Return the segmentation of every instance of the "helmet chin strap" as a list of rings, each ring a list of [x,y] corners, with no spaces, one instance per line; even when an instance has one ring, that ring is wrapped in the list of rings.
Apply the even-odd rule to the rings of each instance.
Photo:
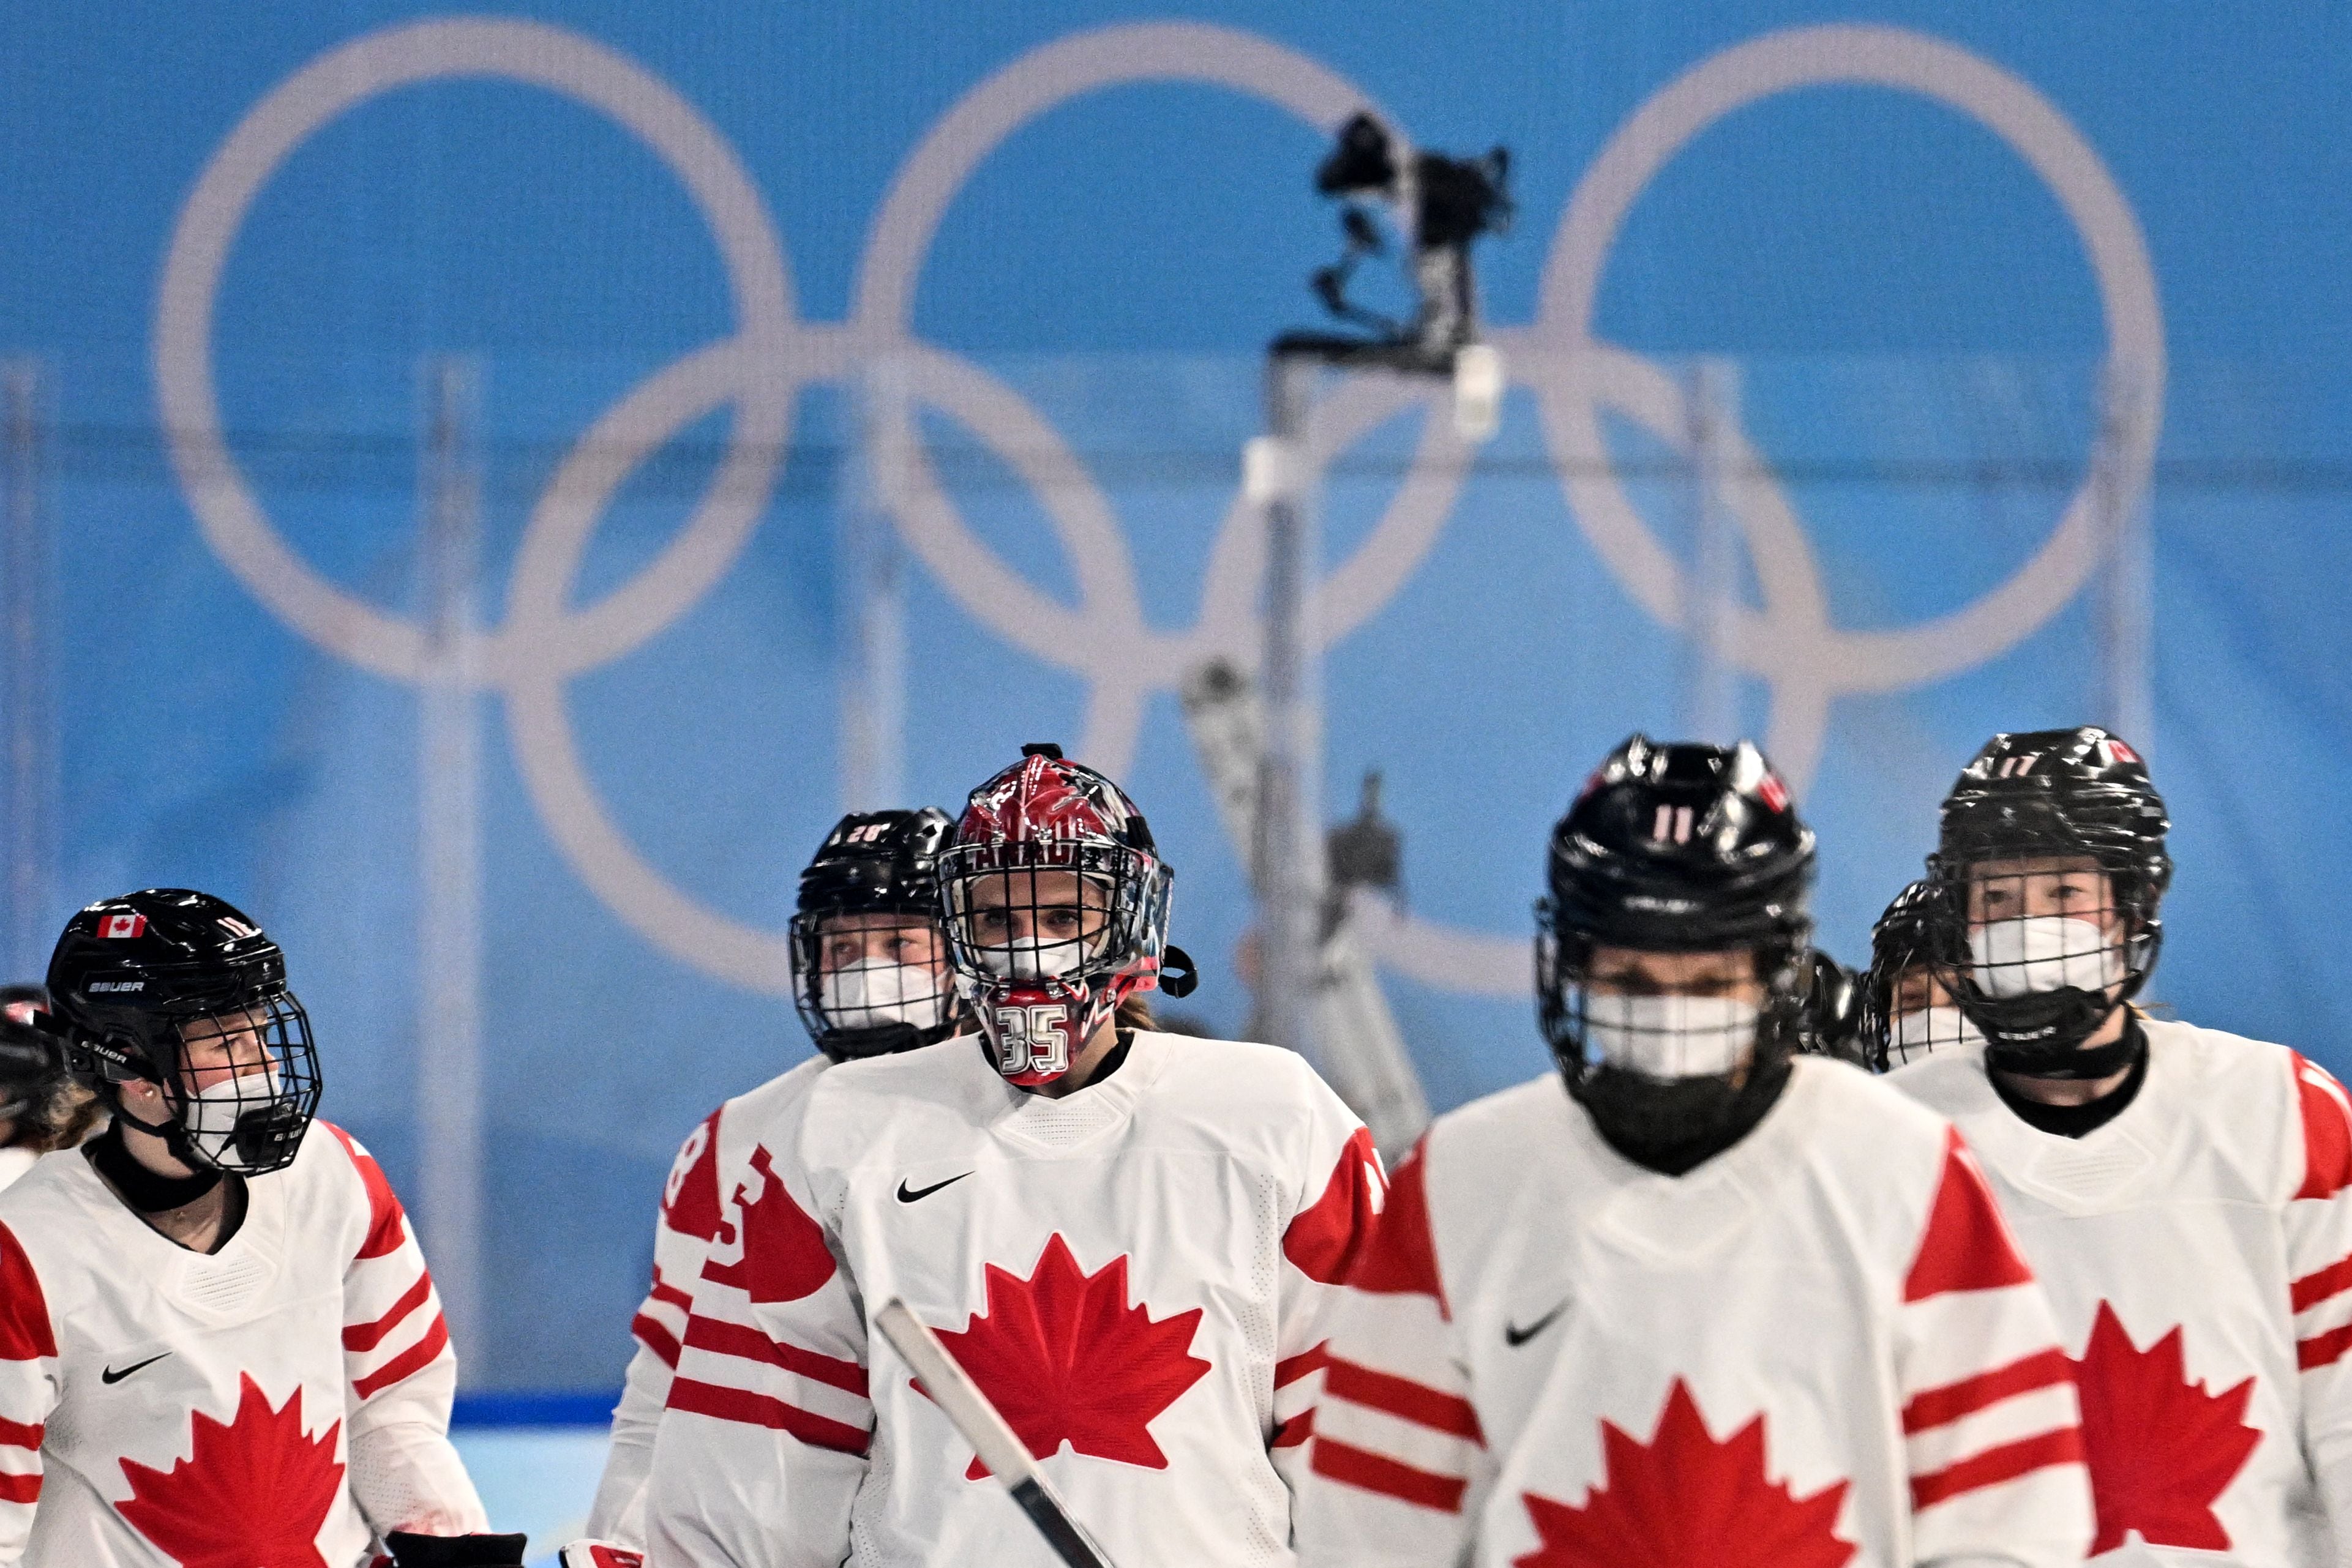
[[[176,1115],[160,1123],[147,1123],[131,1114],[123,1102],[121,1083],[116,1083],[110,1099],[113,1120],[163,1142],[169,1153],[200,1176],[207,1173],[215,1180],[222,1173],[219,1168],[196,1149],[185,1125]],[[169,1102],[169,1095],[158,1082],[155,1087]],[[159,1178],[171,1181],[196,1178]],[[151,1078],[137,1081],[154,1083]]]
[[[2147,1050],[2146,1036],[2126,1011],[2124,1029],[2116,1040],[2096,1046],[2041,1041],[2021,1044],[2005,1043],[1989,1033],[1986,1052],[1987,1064],[1995,1071],[2016,1077],[2076,1082],[2103,1080],[2126,1071]],[[2119,1001],[2115,1007],[2120,1011],[2126,1006]]]
[[[221,1185],[225,1173],[182,1152],[185,1134],[174,1139],[169,1127],[142,1123],[116,1104],[116,1124],[89,1145],[89,1156],[97,1170],[137,1214],[152,1215],[181,1208],[204,1197]],[[190,1175],[177,1177],[152,1170],[131,1152],[121,1130],[127,1125],[164,1140],[175,1156],[193,1167]]]

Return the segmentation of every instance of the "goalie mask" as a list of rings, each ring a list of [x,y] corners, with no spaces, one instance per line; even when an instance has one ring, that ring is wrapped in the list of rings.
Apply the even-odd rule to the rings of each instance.
[[[816,1048],[835,1061],[891,1053],[933,1043],[952,1031],[958,1009],[940,923],[939,856],[953,837],[953,824],[942,810],[928,809],[848,814],[834,828],[800,879],[797,909],[790,927],[793,996],[797,1010]]]
[[[1014,1084],[1032,1088],[1065,1076],[1086,1044],[1129,995],[1160,986],[1163,956],[1182,956],[1166,945],[1172,870],[1160,859],[1144,817],[1115,784],[1095,770],[1064,758],[1055,745],[1024,746],[1023,758],[972,791],[951,848],[941,857],[940,880],[951,956],[960,988],[974,1010],[990,1056],[1002,1075]]]
[[[193,1167],[254,1176],[290,1165],[318,1109],[322,1082],[307,1015],[287,985],[282,950],[247,916],[223,900],[191,890],[154,888],[93,904],[70,918],[54,950],[47,976],[51,1016],[62,1029],[68,1068],[106,1095],[118,1120],[165,1140],[175,1155]],[[157,1084],[173,1118],[158,1124],[141,1122],[124,1109],[118,1086],[138,1079]]]
[[[1655,744],[1637,733],[1609,757],[1555,829],[1549,848],[1548,896],[1537,904],[1538,1019],[1572,1094],[1619,1150],[1665,1169],[1745,1130],[1778,1095],[1790,1053],[1803,1042],[1815,967],[1810,964],[1808,900],[1814,838],[1795,815],[1786,789],[1753,745]]]
[[[2137,1048],[2132,1033],[2094,1049],[2083,1043],[2142,988],[2156,962],[2161,939],[2160,902],[2172,871],[2165,842],[2169,821],[2143,761],[2127,744],[2095,727],[1994,737],[1969,764],[1943,804],[1938,845],[1928,864],[1939,980],[1959,1009],[1984,1037],[1989,1066],[2024,1076],[2096,1080],[2125,1069]]]

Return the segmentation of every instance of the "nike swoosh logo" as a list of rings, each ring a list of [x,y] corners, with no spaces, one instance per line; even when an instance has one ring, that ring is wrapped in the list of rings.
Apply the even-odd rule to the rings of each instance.
[[[961,1180],[975,1173],[971,1170],[936,1184],[919,1188],[910,1188],[904,1177],[897,1189],[897,1199],[903,1204],[914,1203]]]
[[[103,1368],[101,1372],[101,1382],[108,1385],[112,1385],[173,1353],[167,1351],[121,1369]]]
[[[1522,1329],[1507,1322],[1503,1332],[1507,1345],[1512,1348],[1518,1348],[1539,1334],[1563,1312],[1568,1303],[1564,1301],[1531,1324]]]

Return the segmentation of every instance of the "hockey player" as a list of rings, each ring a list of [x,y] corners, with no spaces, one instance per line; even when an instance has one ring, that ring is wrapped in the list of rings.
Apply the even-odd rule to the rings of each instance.
[[[2028,1256],[2051,1293],[2078,1381],[2098,1519],[2094,1552],[2116,1561],[2295,1568],[2344,1562],[2352,1533],[2352,1118],[2336,1079],[2288,1049],[2148,1016],[2132,1006],[2158,956],[2160,901],[2170,876],[2166,809],[2132,747],[2098,727],[1996,736],[1971,761],[1943,804],[1938,845],[1928,864],[1941,982],[1984,1039],[1906,1065],[1887,1081],[1956,1122],[1980,1155]]]
[[[1756,747],[1652,743],[1637,734],[1607,758],[1553,833],[1537,951],[1539,1016],[1562,1071],[1442,1116],[1403,1164],[1333,1331],[1298,1540],[1307,1568],[1820,1568],[2074,1563],[2091,1531],[2075,1399],[2051,1315],[1966,1148],[1948,1124],[1846,1063],[1793,1052],[1815,842]]]
[[[1166,956],[1171,874],[1140,813],[1108,779],[1037,745],[973,792],[940,871],[953,963],[982,1036],[833,1069],[819,1078],[790,1130],[759,1150],[707,1264],[656,1449],[649,1498],[656,1568],[1035,1567],[1055,1560],[870,1324],[873,1312],[903,1296],[994,1403],[1120,1568],[1291,1563],[1292,1500],[1321,1360],[1323,1309],[1378,1206],[1384,1184],[1370,1135],[1298,1056],[1266,1047],[1156,1033],[1137,993],[1160,983]]]
[[[35,1026],[34,1011],[47,1000],[37,987],[0,987],[0,1190],[28,1172],[41,1155],[80,1143],[101,1114],[94,1097],[66,1073],[56,1040]]]
[[[490,1568],[522,1563],[523,1536],[488,1534],[481,1503],[446,1434],[457,1369],[433,1286],[396,1197],[367,1151],[329,1123],[310,1133],[321,1083],[306,1014],[287,984],[281,950],[234,906],[201,893],[164,888],[104,900],[76,914],[58,940],[47,977],[53,1018],[71,1065],[102,1086],[113,1124],[80,1151],[47,1157],[0,1197],[0,1564],[9,1568],[355,1568],[386,1560],[403,1568]]]
[[[673,1164],[656,1227],[653,1286],[630,1326],[637,1344],[614,1419],[612,1444],[589,1520],[590,1541],[573,1543],[570,1558],[586,1563],[596,1543],[641,1552],[646,1539],[641,1499],[656,1427],[688,1331],[691,1293],[730,1197],[759,1138],[795,1111],[818,1074],[833,1062],[913,1049],[945,1038],[959,1013],[939,917],[938,857],[954,833],[945,812],[927,808],[846,815],[830,832],[802,875],[790,935],[793,992],[799,1015],[819,1054],[719,1106],[688,1136]]]
[[[1946,924],[1932,920],[1936,889],[1924,880],[1903,888],[1873,927],[1871,965],[1861,983],[1859,1030],[1862,1058],[1874,1071],[1885,1072],[1938,1049],[1956,1049],[1981,1042],[1981,1036],[1943,986],[1933,946]]]

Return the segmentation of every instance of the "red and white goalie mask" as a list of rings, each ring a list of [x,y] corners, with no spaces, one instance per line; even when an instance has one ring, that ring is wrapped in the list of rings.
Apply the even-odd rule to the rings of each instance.
[[[1158,986],[1166,943],[1171,871],[1157,855],[1146,821],[1122,791],[1100,773],[1062,758],[1057,746],[1025,747],[1023,759],[975,789],[940,865],[947,928],[959,988],[972,1009],[998,1071],[1017,1086],[1038,1086],[1064,1076],[1087,1041],[1129,994]]]

